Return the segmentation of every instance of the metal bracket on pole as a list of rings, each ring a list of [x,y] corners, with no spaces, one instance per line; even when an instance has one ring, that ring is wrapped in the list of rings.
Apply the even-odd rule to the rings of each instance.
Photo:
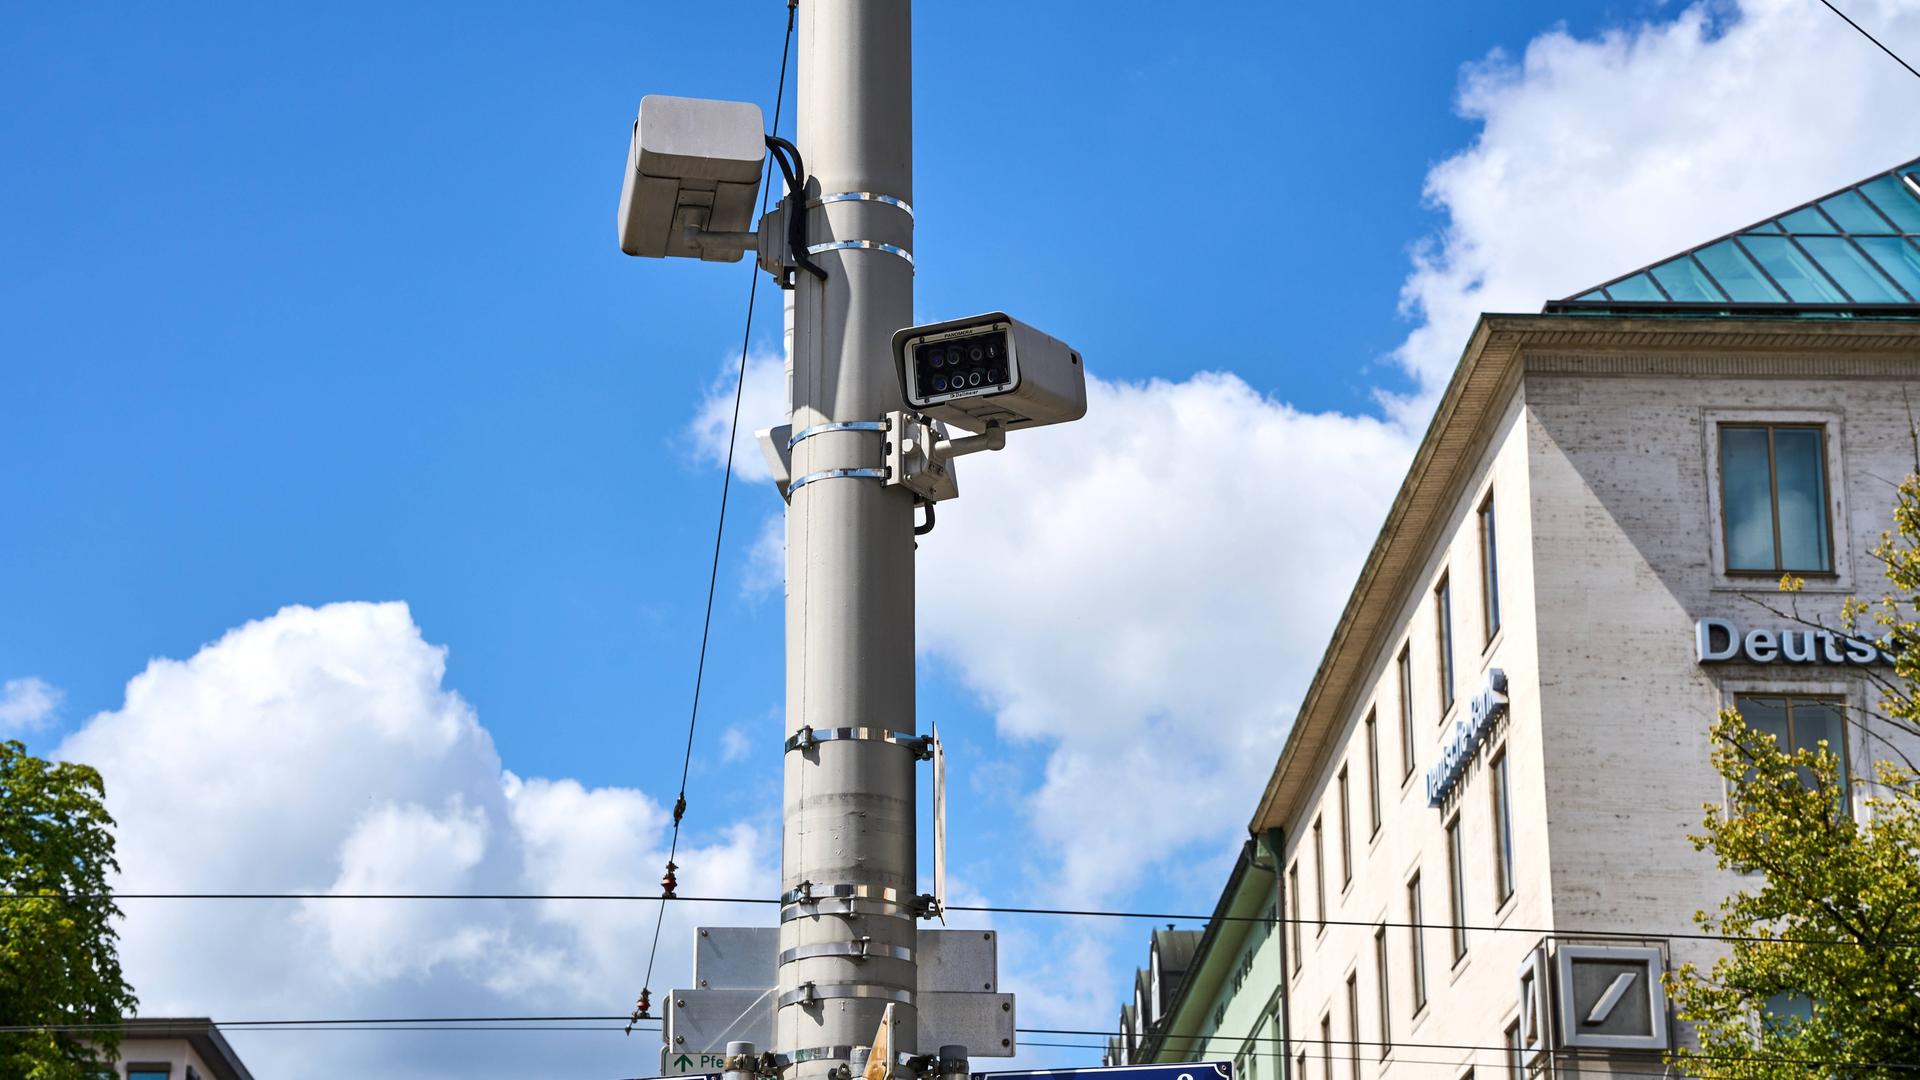
[[[806,1007],[827,1000],[863,999],[880,1000],[909,1005],[914,1003],[914,992],[909,990],[895,990],[864,984],[847,983],[817,984],[809,981],[801,984],[798,988],[781,995],[776,1000],[777,1008],[796,1004]]]
[[[812,750],[818,744],[832,741],[863,740],[890,743],[912,751],[918,760],[932,760],[932,736],[916,735],[912,732],[875,727],[814,728],[810,726],[803,726],[786,740],[784,745],[787,752]]]

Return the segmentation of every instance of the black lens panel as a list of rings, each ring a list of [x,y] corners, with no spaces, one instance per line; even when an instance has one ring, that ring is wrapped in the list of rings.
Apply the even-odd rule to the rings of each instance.
[[[962,391],[973,391],[1006,384],[1009,369],[1007,335],[1003,329],[918,345],[915,349],[915,384],[922,399]]]

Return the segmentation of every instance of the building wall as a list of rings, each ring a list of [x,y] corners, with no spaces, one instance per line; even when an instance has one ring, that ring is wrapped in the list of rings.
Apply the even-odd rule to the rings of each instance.
[[[1446,822],[1457,813],[1462,831],[1465,923],[1544,927],[1551,919],[1538,706],[1540,698],[1534,654],[1533,579],[1525,397],[1516,391],[1506,405],[1413,586],[1402,599],[1396,630],[1370,665],[1367,693],[1357,698],[1335,752],[1315,776],[1316,795],[1288,827],[1288,868],[1296,868],[1302,892],[1301,965],[1289,979],[1296,1070],[1304,1055],[1307,1077],[1443,1074],[1441,1063],[1497,1065],[1500,1053],[1463,1051],[1456,1044],[1473,1041],[1497,1048],[1504,1024],[1515,1010],[1514,972],[1532,940],[1516,934],[1469,932],[1465,957],[1454,964],[1448,931],[1429,928],[1423,935],[1428,1003],[1414,1009],[1408,882],[1418,873],[1426,924],[1449,920]],[[1510,705],[1439,810],[1428,805],[1425,773],[1437,761],[1442,737],[1495,667],[1506,672]],[[1485,765],[1495,751],[1507,754],[1512,785],[1516,882],[1515,895],[1496,910],[1492,884],[1493,827]],[[1479,509],[1491,494],[1496,528],[1501,627],[1489,642],[1482,602]],[[1433,590],[1444,572],[1452,590],[1455,692],[1451,708],[1441,709],[1437,607]],[[1354,824],[1354,880],[1344,884],[1339,849],[1339,771],[1347,769]],[[1372,834],[1367,799],[1370,780],[1365,720],[1373,712],[1380,742],[1382,828]],[[1401,752],[1398,657],[1404,647],[1410,660],[1414,765],[1409,773]],[[1324,824],[1328,926],[1318,926],[1312,826],[1316,817]],[[1388,1029],[1382,1040],[1375,935],[1385,927]],[[1357,990],[1357,1033],[1348,1005],[1348,977]],[[1333,1046],[1321,1047],[1322,1018],[1329,1019]]]
[[[129,1037],[121,1039],[120,1048],[120,1060],[115,1064],[113,1075],[124,1078],[128,1075],[129,1068],[143,1065],[164,1063],[169,1066],[168,1080],[187,1080],[189,1067],[201,1080],[211,1080],[218,1075],[193,1049],[187,1040],[178,1038],[148,1039]]]
[[[1164,1026],[1165,1036],[1151,1060],[1161,1062],[1234,1061],[1237,1080],[1280,1080],[1282,1059],[1278,983],[1281,968],[1279,926],[1274,922],[1277,900],[1273,875],[1256,869],[1247,873],[1222,913],[1231,916],[1197,955]],[[1271,855],[1263,850],[1259,857],[1263,864],[1271,866]]]

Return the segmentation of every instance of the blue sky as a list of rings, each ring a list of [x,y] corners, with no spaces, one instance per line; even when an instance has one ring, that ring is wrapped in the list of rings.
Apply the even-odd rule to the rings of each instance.
[[[0,37],[0,416],[0,674],[19,707],[0,714],[38,752],[90,747],[127,771],[122,838],[170,826],[244,819],[247,803],[141,801],[124,752],[138,733],[214,789],[221,767],[297,777],[263,704],[299,694],[286,671],[389,674],[465,700],[504,770],[577,785],[651,831],[627,873],[641,888],[658,874],[659,815],[677,784],[721,476],[695,418],[729,393],[750,269],[622,257],[611,232],[629,123],[642,93],[772,101],[784,5],[717,4],[46,7],[13,11]],[[1211,771],[1244,758],[1261,777],[1474,311],[1528,309],[1915,154],[1913,93],[1852,39],[1780,0],[1694,8],[1654,3],[1403,5],[920,4],[915,16],[917,314],[927,320],[1002,306],[1080,347],[1097,377],[1096,415],[972,469],[928,549],[1032,555],[1040,614],[975,641],[958,594],[924,574],[921,714],[948,732],[962,784],[950,827],[961,888],[1002,904],[1072,896],[1151,909],[1208,910],[1256,793]],[[777,829],[781,603],[761,560],[779,499],[751,475],[734,486],[689,797],[689,838],[740,882],[762,883]],[[208,889],[337,887],[379,806],[427,808],[453,836],[470,809],[489,838],[527,814],[397,777],[358,800],[351,774],[327,791],[285,780],[284,806],[329,806],[342,825],[286,859],[240,860]],[[1036,927],[1016,941],[1047,959],[1002,960],[1029,1016],[1106,1027],[1142,933]],[[184,661],[253,619],[347,601],[404,601],[405,626],[346,609],[271,654],[244,693],[199,668],[155,681],[183,694],[177,709],[128,694],[153,657]],[[316,1009],[551,1002],[474,976],[485,955],[434,955],[311,995]],[[153,1007],[233,1016],[265,997],[203,987],[147,964],[138,910],[127,926],[131,973]],[[1105,810],[1119,847],[1071,841],[1103,760],[1158,800],[1152,811]],[[622,1009],[639,987],[639,942],[611,929],[610,990],[571,988],[565,1001]],[[1181,681],[1228,651],[1178,652],[1216,631],[1259,642],[1259,677]],[[1222,430],[1276,453],[1209,503]],[[630,1041],[567,1051],[587,1075],[647,1073]],[[1138,627],[1103,621],[1097,600],[1144,579],[1158,605]],[[762,288],[753,338],[759,372],[779,343],[778,291]],[[1887,0],[1860,13],[1920,47],[1916,5]],[[393,1035],[354,1052],[425,1061],[445,1037]],[[1193,500],[1184,519],[1156,527],[1141,491],[1161,482]],[[1225,727],[1183,774],[1164,775],[1167,743]],[[1791,136],[1808,152],[1754,176],[1754,150]],[[172,913],[169,932],[217,937],[224,913]],[[303,1067],[262,1034],[241,1047],[297,1077]],[[1106,667],[1123,648],[1145,657],[1137,686]],[[496,1044],[470,1067],[513,1075],[517,1058]],[[1044,554],[1085,570],[1057,592]],[[701,864],[683,860],[686,889],[705,892]]]

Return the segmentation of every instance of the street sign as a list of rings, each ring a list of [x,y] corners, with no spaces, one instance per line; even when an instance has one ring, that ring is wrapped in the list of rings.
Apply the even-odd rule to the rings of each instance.
[[[973,1080],[1074,1080],[1085,1077],[1089,1080],[1233,1080],[1232,1062],[1214,1062],[1171,1064],[1154,1064],[1067,1069],[972,1073]]]
[[[664,1080],[668,1077],[702,1076],[709,1080],[721,1080],[721,1074],[724,1070],[726,1056],[724,1051],[707,1051],[697,1050],[681,1051],[662,1048],[661,1057],[661,1077],[653,1080]]]

